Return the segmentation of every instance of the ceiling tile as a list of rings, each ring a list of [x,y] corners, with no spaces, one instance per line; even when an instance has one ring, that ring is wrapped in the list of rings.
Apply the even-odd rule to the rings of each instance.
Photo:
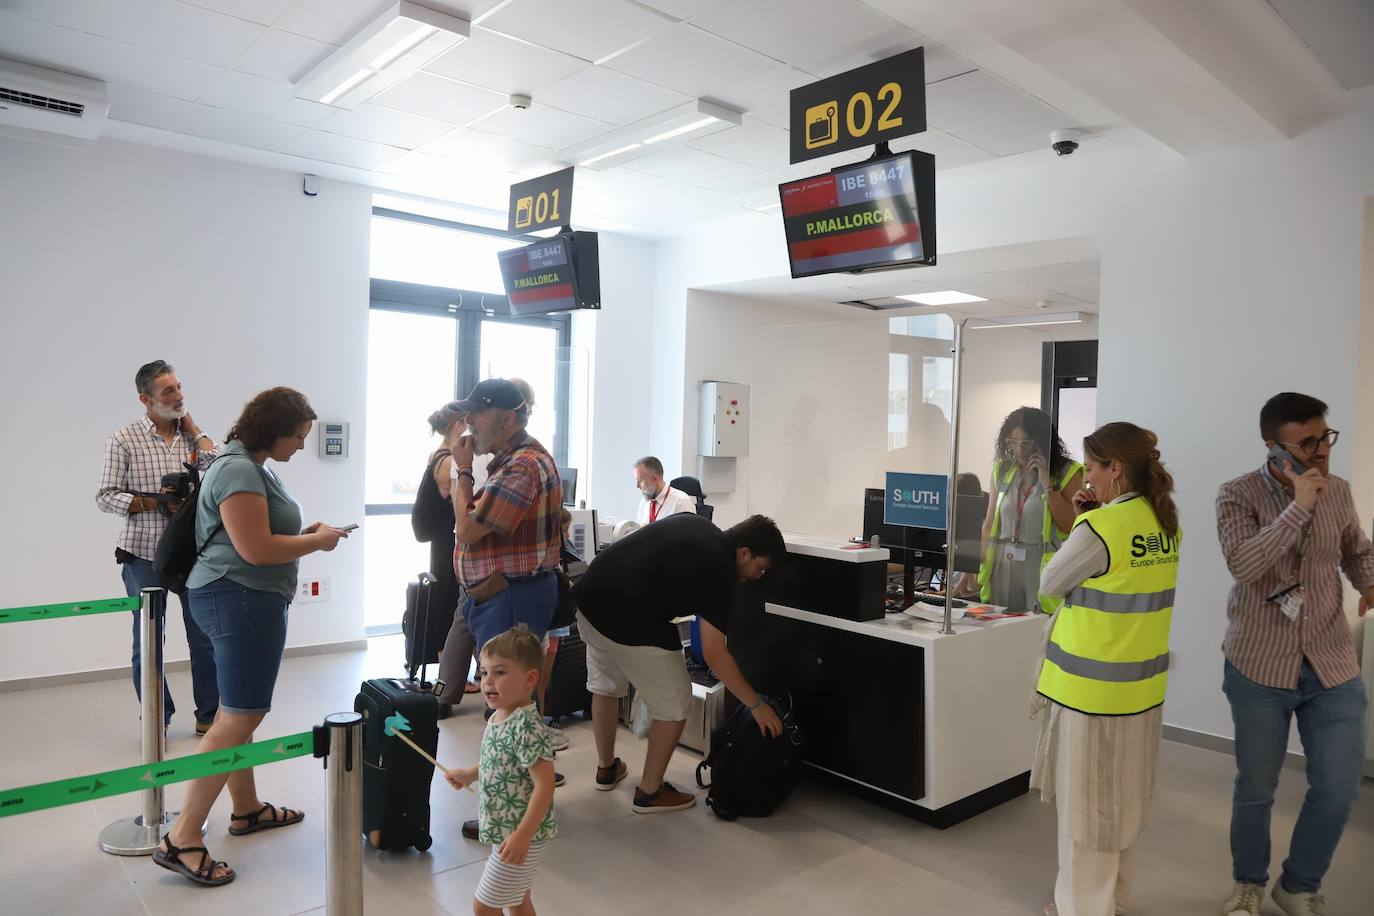
[[[44,66],[75,71],[82,68],[76,66],[83,58],[83,53],[90,39],[78,31],[34,19],[25,18],[0,11],[0,55]],[[89,69],[84,69],[84,73],[90,74]]]
[[[190,100],[198,99],[225,71],[220,67],[87,34],[83,38],[78,59],[67,65],[68,69],[107,81]]]
[[[696,98],[707,96],[728,102],[733,88],[759,80],[786,68],[764,56],[684,23],[679,24],[614,58],[605,65],[611,69],[655,83]]]
[[[916,149],[933,154],[936,159],[936,171],[959,167],[996,158],[990,153],[964,141],[936,130],[928,130],[923,133],[893,141],[901,150]]]
[[[297,0],[294,4],[273,23],[273,27],[334,45],[342,45],[386,5],[386,0]]]
[[[576,144],[605,132],[613,127],[609,124],[543,105],[537,105],[525,111],[507,108],[480,122],[480,130],[527,143],[556,149]]]
[[[335,46],[287,32],[273,29],[264,33],[234,64],[234,69],[270,79],[291,83],[298,79],[333,50]]]
[[[556,151],[552,148],[529,144],[470,128],[452,131],[421,147],[421,151],[428,154],[462,162],[484,165],[506,171],[520,168],[532,162],[553,158]]]
[[[810,55],[797,61],[795,65],[821,79],[873,63],[927,44],[923,36],[911,29],[890,23],[888,28],[860,38],[848,44],[836,44],[816,54]],[[931,82],[928,66],[924,77],[926,82]],[[964,69],[975,69],[970,65]]]
[[[488,12],[510,0],[425,0],[424,5],[474,23],[483,18]]]
[[[412,75],[397,85],[373,98],[371,103],[456,125],[464,125],[506,107],[509,101],[506,96],[420,71]]]
[[[628,163],[627,168],[721,193],[727,193],[733,188],[763,180],[770,175],[767,171],[692,149],[681,148],[655,153]]]
[[[680,20],[689,18],[710,8],[730,2],[730,0],[638,0],[640,5],[652,8]]]
[[[216,11],[228,15],[266,25],[272,25],[291,5],[294,0],[182,0],[184,3]]]
[[[107,84],[110,105],[109,118],[169,130],[192,103],[185,100],[114,84]]]
[[[976,66],[966,58],[953,52],[944,46],[927,43],[925,47],[925,77],[927,84],[933,83],[976,70]]]
[[[217,107],[255,115],[307,127],[314,126],[338,110],[328,106],[295,97],[290,84],[235,71],[227,71],[198,99],[203,103]]]
[[[339,164],[366,170],[374,170],[404,155],[407,151],[399,148],[324,132],[319,130],[311,130],[301,134],[288,144],[282,152],[310,159]]]
[[[94,3],[84,20],[84,32],[220,66],[230,66],[266,29],[262,25],[171,0],[123,0],[117,3]]]
[[[171,129],[181,133],[208,138],[243,146],[279,151],[303,130],[299,126],[201,104],[197,104],[188,109]]]
[[[337,111],[315,126],[318,130],[405,149],[416,149],[451,131],[453,125],[374,105],[365,104],[351,111]]]
[[[789,164],[789,131],[747,116],[743,124],[720,131],[689,144],[693,148],[772,172],[778,172]]]
[[[426,66],[427,71],[501,92],[530,94],[553,84],[589,66],[586,61],[510,38],[481,27],[473,28],[470,39],[459,44]]]
[[[904,29],[855,0],[736,0],[731,3],[713,7],[693,17],[692,24],[773,58],[799,67],[804,60],[813,62],[834,57],[837,50],[855,46],[884,34],[899,33]]]
[[[1053,130],[1074,126],[1067,116],[1043,106],[1038,106],[1034,110],[961,128],[951,133],[957,137],[1000,156],[1007,156],[1035,150],[1044,151],[1048,156],[1050,149],[1050,135]]]
[[[412,151],[385,165],[379,171],[423,182],[426,194],[461,201],[471,206],[487,207],[504,211],[508,205],[509,187],[513,180],[513,176],[500,171],[461,163],[416,151]]]
[[[1066,262],[994,272],[998,276],[1033,285],[1048,293],[1050,298],[1057,296],[1068,297],[1088,303],[1098,302],[1100,286],[1100,259],[1088,259],[1083,261]]]
[[[1308,0],[1268,0],[1270,5],[1323,63],[1346,89],[1357,89],[1374,84],[1374,5],[1365,0],[1341,0],[1313,3]]]
[[[601,217],[653,230],[663,230],[680,227],[694,221],[689,217],[664,208],[587,189],[577,191],[575,204],[581,217]]]
[[[1039,287],[1007,277],[989,273],[978,273],[939,278],[940,290],[953,290],[981,297],[992,301],[1024,308],[1034,307],[1036,301],[1045,297],[1045,291]],[[981,306],[980,302],[967,305]]]
[[[560,109],[618,125],[625,125],[690,101],[688,96],[601,66],[591,66],[534,95],[536,104],[547,104]]]
[[[575,4],[564,0],[517,0],[484,20],[484,25],[512,36],[566,52],[589,61],[596,61],[662,31],[672,24],[670,20],[624,0],[579,0]]]
[[[699,218],[711,218],[739,209],[738,199],[704,190],[698,187],[622,167],[603,170],[582,170],[577,173],[577,194],[582,188],[632,201],[644,201],[668,210],[693,215]]]
[[[978,70],[938,82],[927,87],[927,123],[942,130],[950,130],[1024,112],[1040,106],[1038,102],[984,71]]]
[[[95,0],[4,0],[0,5],[4,14],[11,14],[57,25],[72,29],[81,29],[86,11]]]
[[[815,81],[815,77],[797,69],[785,67],[776,67],[757,77],[741,80],[732,85],[720,89],[713,97],[729,106],[743,111],[755,118],[785,129],[789,127],[789,107],[791,90]]]

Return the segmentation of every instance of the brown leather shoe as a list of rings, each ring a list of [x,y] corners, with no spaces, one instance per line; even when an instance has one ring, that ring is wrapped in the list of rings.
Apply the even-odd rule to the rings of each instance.
[[[600,791],[609,791],[615,788],[627,775],[627,766],[618,756],[609,767],[597,767],[595,782],[595,788]]]
[[[637,813],[646,814],[663,813],[688,809],[696,805],[696,796],[677,790],[668,782],[664,781],[658,790],[652,794],[644,793],[642,789],[636,788],[633,809]]]

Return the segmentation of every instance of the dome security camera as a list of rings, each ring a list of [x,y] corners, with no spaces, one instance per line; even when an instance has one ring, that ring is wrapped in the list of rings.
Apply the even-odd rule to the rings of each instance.
[[[1072,129],[1064,129],[1052,132],[1051,139],[1051,149],[1059,156],[1067,156],[1073,154],[1079,147],[1080,130]]]

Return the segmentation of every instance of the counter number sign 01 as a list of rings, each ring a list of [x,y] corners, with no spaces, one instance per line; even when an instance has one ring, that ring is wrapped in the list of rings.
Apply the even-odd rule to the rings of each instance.
[[[573,184],[574,167],[569,167],[562,170],[525,181],[511,186],[508,216],[508,232],[521,233],[551,227],[569,226]]]
[[[923,48],[917,48],[866,66],[792,90],[790,100],[790,162],[794,164],[924,131],[926,126]]]

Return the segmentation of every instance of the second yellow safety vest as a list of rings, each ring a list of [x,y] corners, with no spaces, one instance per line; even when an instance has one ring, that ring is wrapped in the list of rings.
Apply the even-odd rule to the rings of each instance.
[[[1005,468],[1001,462],[996,462],[993,471],[995,494],[994,514],[989,544],[983,555],[978,574],[981,601],[989,602],[993,601],[992,588],[993,569],[997,560],[995,541],[1000,528],[1000,519],[1004,500],[1016,475],[1017,465],[1010,461]],[[1041,562],[1041,572],[1057,550],[1054,536],[1056,532],[1054,520],[1046,496],[1042,524],[1042,540],[1043,552]],[[1064,489],[1076,474],[1084,469],[1081,463],[1070,461],[1065,466],[1059,480],[1059,489]],[[1059,608],[1060,600],[1040,595],[1039,600],[1042,611],[1052,613]]]

